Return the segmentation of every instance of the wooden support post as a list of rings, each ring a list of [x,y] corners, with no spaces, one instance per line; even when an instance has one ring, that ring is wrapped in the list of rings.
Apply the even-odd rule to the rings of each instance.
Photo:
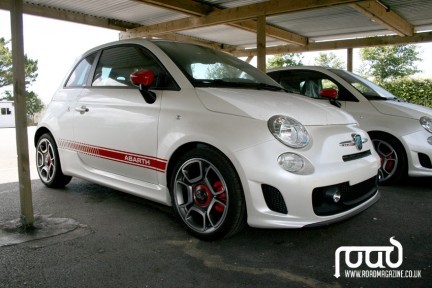
[[[347,51],[347,70],[351,72],[353,71],[353,48],[348,48]]]
[[[34,222],[32,199],[31,183],[30,179],[27,122],[25,84],[24,59],[23,26],[23,0],[10,0],[10,8],[12,40],[13,80],[13,88],[15,111],[16,137],[18,160],[18,169],[21,211],[21,220],[22,228],[25,229],[32,227]]]
[[[257,19],[257,68],[263,72],[265,73],[266,71],[266,30],[265,28],[266,24],[266,20],[265,16],[259,16]]]

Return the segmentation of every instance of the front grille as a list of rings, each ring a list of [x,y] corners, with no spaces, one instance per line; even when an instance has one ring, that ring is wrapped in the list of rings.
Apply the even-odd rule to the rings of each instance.
[[[421,153],[418,154],[420,164],[425,168],[432,169],[432,165],[431,160],[428,156],[428,155]]]
[[[378,175],[365,181],[352,186],[347,182],[334,185],[316,188],[313,190],[312,199],[313,208],[316,215],[321,216],[327,216],[343,212],[353,208],[368,200],[376,194],[378,190]],[[336,202],[333,197],[336,193],[340,193],[340,199]]]
[[[288,214],[288,210],[287,209],[286,204],[280,191],[274,187],[269,185],[263,184],[262,185],[262,189],[264,198],[267,205],[270,210],[280,213],[284,214]]]
[[[342,157],[344,162],[346,162],[356,160],[361,158],[366,157],[371,155],[371,151],[370,150],[366,150],[368,151],[365,151],[358,153],[347,155],[345,155]]]

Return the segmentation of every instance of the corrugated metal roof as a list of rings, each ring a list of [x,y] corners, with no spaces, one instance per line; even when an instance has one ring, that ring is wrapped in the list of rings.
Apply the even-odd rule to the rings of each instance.
[[[378,35],[394,34],[395,32],[380,24],[371,20],[365,15],[349,5],[336,5],[330,7],[300,11],[266,17],[266,22],[283,30],[294,33],[307,38],[309,42],[337,39],[348,37],[362,37]],[[119,20],[146,26],[163,23],[187,17],[193,17],[185,13],[162,7],[157,7],[158,3],[146,4],[145,1],[129,0],[77,0],[73,1],[67,0],[29,0],[24,2],[28,4],[38,5],[38,7],[49,7],[112,20]],[[256,34],[252,32],[241,30],[228,24],[224,25],[218,25],[193,29],[185,29],[176,33],[214,42],[248,48],[256,46]],[[391,11],[396,12],[414,26],[415,31],[428,29],[432,30],[432,0],[381,0],[380,2],[389,7]],[[219,8],[231,8],[266,2],[265,0],[209,0],[201,1],[197,0],[192,3],[199,3],[213,6]],[[282,45],[288,42],[267,36],[267,46]]]
[[[125,21],[136,23],[143,25],[150,25],[187,17],[187,15],[169,10],[160,8],[150,5],[145,5],[136,1],[114,0],[100,1],[102,0],[77,0],[73,1],[67,0],[31,0],[33,1],[26,1],[33,4],[77,12],[88,15]]]

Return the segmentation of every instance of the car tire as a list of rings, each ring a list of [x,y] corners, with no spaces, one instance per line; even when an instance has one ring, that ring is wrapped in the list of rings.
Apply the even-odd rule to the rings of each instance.
[[[397,182],[402,179],[406,175],[407,167],[407,158],[404,149],[402,145],[398,140],[391,136],[384,134],[373,134],[371,138],[374,145],[375,149],[379,156],[381,161],[381,166],[379,172],[379,179],[381,185],[386,185],[393,184]]]
[[[49,133],[44,133],[38,140],[36,148],[36,161],[37,171],[41,180],[47,187],[54,188],[60,188],[65,186],[71,181],[72,177],[64,175],[62,171],[57,146],[53,138]]]
[[[231,162],[222,154],[214,149],[204,147],[202,148],[197,148],[186,153],[179,158],[174,167],[170,183],[170,190],[174,212],[182,221],[189,233],[200,239],[210,241],[228,237],[240,231],[246,225],[246,206],[242,186],[238,176]]]

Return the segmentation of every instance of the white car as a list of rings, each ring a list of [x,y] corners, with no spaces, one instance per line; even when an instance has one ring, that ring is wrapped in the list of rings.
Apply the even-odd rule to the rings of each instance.
[[[319,94],[328,94],[333,92],[341,106],[341,108],[351,114],[359,123],[361,128],[368,132],[381,159],[380,183],[385,184],[395,183],[406,175],[413,176],[432,176],[432,109],[422,106],[401,101],[381,87],[355,74],[343,70],[312,66],[299,66],[295,67],[278,68],[268,72],[270,76],[291,92],[314,98],[323,98]]]
[[[167,205],[171,205],[190,233],[201,239],[210,240],[229,236],[237,232],[247,223],[252,227],[282,228],[321,225],[344,219],[362,211],[377,201],[379,197],[377,186],[379,159],[366,132],[360,129],[353,117],[327,103],[320,103],[304,97],[288,94],[268,76],[246,63],[225,53],[190,44],[157,40],[134,39],[107,44],[90,50],[79,59],[53,97],[35,133],[37,168],[41,181],[49,187],[60,187],[65,185],[75,176]]]

